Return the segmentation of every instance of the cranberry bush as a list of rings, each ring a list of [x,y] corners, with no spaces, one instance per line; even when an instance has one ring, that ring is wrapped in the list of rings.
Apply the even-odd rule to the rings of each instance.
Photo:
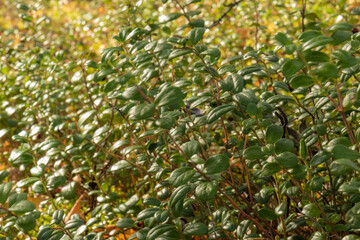
[[[255,44],[245,47],[235,46],[239,51],[218,47],[213,41],[213,31],[225,22],[230,11],[252,5],[241,1],[225,4],[222,14],[213,21],[203,21],[200,0],[177,1],[164,0],[155,6],[173,10],[163,16],[155,11],[153,17],[141,20],[129,18],[130,23],[121,27],[114,39],[116,43],[102,51],[101,58],[85,55],[86,49],[74,49],[65,40],[62,50],[43,39],[44,23],[31,18],[28,5],[20,4],[18,8],[28,30],[18,45],[7,39],[13,32],[6,31],[1,42],[1,107],[0,138],[2,142],[4,165],[12,167],[0,172],[0,239],[150,239],[359,239],[360,221],[360,181],[359,177],[360,107],[360,35],[358,31],[359,7],[353,7],[351,12],[340,12],[344,18],[328,24],[305,12],[311,8],[304,0],[296,30],[276,32],[266,44],[257,39],[261,28],[255,30]],[[141,3],[125,11],[135,15],[148,10]],[[345,10],[345,1],[339,1],[340,8]],[[34,199],[42,199],[37,207]]]

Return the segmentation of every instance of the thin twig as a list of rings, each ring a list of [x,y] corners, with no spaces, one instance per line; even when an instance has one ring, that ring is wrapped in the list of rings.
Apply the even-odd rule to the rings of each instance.
[[[306,6],[307,0],[302,0],[302,6],[301,15],[302,19],[301,20],[302,28],[302,32],[305,32],[305,22],[304,24],[305,20]]]
[[[236,1],[230,4],[224,4],[225,7],[229,7],[228,8],[217,20],[215,20],[210,26],[206,27],[210,29],[220,24],[221,22],[234,7],[243,1],[244,0],[239,0],[237,1]]]

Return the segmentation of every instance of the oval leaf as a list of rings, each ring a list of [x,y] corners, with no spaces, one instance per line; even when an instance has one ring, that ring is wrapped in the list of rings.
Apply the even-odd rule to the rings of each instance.
[[[205,163],[204,169],[205,173],[211,174],[215,173],[219,173],[228,169],[230,165],[229,162],[229,157],[223,154],[218,154],[210,157],[208,159]]]

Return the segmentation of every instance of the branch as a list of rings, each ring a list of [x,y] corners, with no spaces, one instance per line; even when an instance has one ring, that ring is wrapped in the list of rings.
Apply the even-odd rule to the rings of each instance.
[[[228,8],[225,12],[226,13],[223,13],[221,17],[213,22],[209,27],[206,27],[210,29],[220,24],[223,18],[226,17],[229,12],[237,5],[243,1],[244,0],[239,0],[237,1],[236,1],[230,4],[224,4],[225,7],[229,7]]]

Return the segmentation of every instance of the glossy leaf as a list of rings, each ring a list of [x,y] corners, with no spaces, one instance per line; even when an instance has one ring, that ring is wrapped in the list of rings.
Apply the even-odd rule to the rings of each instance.
[[[170,183],[175,187],[177,187],[185,184],[195,175],[196,171],[190,167],[184,167],[176,169],[172,172],[169,179]]]
[[[228,104],[225,104],[218,106],[210,111],[207,116],[207,121],[209,124],[214,122],[219,119],[224,115],[229,112],[235,109],[236,107],[232,105]]]
[[[290,86],[295,89],[301,87],[310,87],[314,85],[315,81],[311,77],[304,75],[299,75],[297,76],[296,76],[289,81]]]
[[[306,41],[303,46],[303,50],[305,51],[318,47],[323,47],[327,44],[332,42],[333,40],[333,38],[327,36],[321,35]]]
[[[141,104],[132,108],[129,113],[129,119],[134,121],[139,120],[143,120],[154,116],[155,109],[155,105],[153,104]]]
[[[284,132],[283,127],[282,127],[278,125],[273,124],[269,126],[266,131],[266,139],[267,143],[275,143],[282,138]]]
[[[207,160],[204,167],[205,173],[211,174],[215,173],[219,173],[228,169],[230,165],[229,164],[229,159],[226,155],[222,154],[218,154],[210,157]]]
[[[297,59],[293,59],[288,61],[282,66],[282,72],[284,76],[288,78],[297,72],[306,65],[301,61]]]
[[[35,209],[35,205],[34,203],[27,200],[21,200],[21,201],[14,203],[8,210],[13,212],[20,213],[24,213],[29,212]]]
[[[177,104],[182,105],[183,105],[183,101],[182,100],[184,96],[183,95],[180,88],[171,86],[163,89],[156,97],[154,103],[159,107],[173,105]]]
[[[206,182],[198,185],[195,190],[195,194],[201,201],[205,203],[206,202],[213,199],[215,197],[217,190],[217,186],[214,184],[210,182]]]
[[[192,235],[199,236],[204,235],[208,233],[208,229],[206,225],[205,224],[200,222],[195,222],[197,223],[190,223],[185,226],[184,231],[183,230],[184,235]]]
[[[5,204],[6,201],[10,193],[12,187],[12,183],[10,182],[6,183],[2,183],[0,186],[0,202],[1,204]]]
[[[205,32],[205,28],[195,28],[191,30],[189,34],[189,38],[192,44],[194,45],[198,43],[201,39]]]

